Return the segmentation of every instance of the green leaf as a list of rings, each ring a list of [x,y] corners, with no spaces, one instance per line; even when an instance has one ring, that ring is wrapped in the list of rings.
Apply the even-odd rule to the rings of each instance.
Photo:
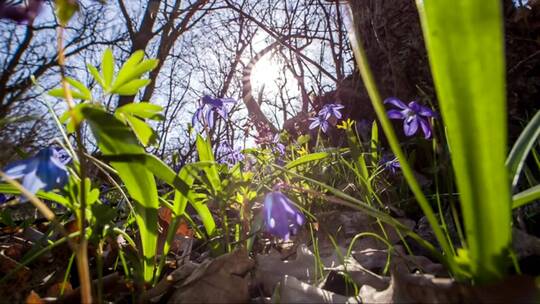
[[[112,90],[111,93],[115,93],[122,96],[131,96],[137,94],[140,88],[145,86],[149,84],[151,81],[150,79],[134,79],[125,84],[118,88]]]
[[[540,134],[540,111],[538,111],[527,125],[518,138],[515,143],[506,161],[506,165],[512,182],[512,187],[516,187],[522,169],[526,159],[529,153],[532,148],[536,143]]]
[[[69,200],[68,200],[63,196],[53,192],[45,192],[41,190],[36,193],[37,197],[43,200],[47,200],[55,202],[67,208],[69,208],[70,204]],[[0,193],[16,194],[20,194],[20,192],[12,186],[8,184],[0,184]]]
[[[75,106],[70,112],[70,110],[66,110],[62,115],[59,120],[61,121],[59,122],[66,124],[66,129],[68,133],[72,133],[76,131],[76,126],[80,124],[83,120],[84,118],[82,112],[81,114],[81,109],[85,107],[90,106],[86,103],[80,103]]]
[[[150,71],[156,67],[159,61],[157,59],[153,59],[143,60],[144,56],[144,51],[140,50],[132,54],[132,55],[124,64],[120,70],[117,77],[111,90],[114,91],[132,80],[140,78],[140,76],[146,72]]]
[[[92,96],[90,91],[85,85],[78,81],[72,78],[68,77],[65,77],[66,81],[73,87],[78,90],[74,90],[70,89],[71,94],[74,99],[88,100],[92,100]],[[65,93],[63,89],[64,88],[57,88],[49,91],[48,94],[51,96],[65,99]]]
[[[157,136],[156,132],[145,122],[140,119],[128,114],[120,114],[124,115],[127,122],[132,129],[143,146],[147,146],[156,142]]]
[[[213,190],[214,194],[218,193],[221,189],[221,182],[219,176],[218,170],[215,161],[211,146],[210,139],[205,139],[201,136],[197,135],[196,141],[196,145],[199,158],[200,161],[213,163],[214,164],[204,169],[205,174]]]
[[[315,152],[317,153],[312,153],[305,155],[287,163],[285,167],[288,169],[291,169],[296,167],[310,162],[317,161],[324,159],[332,155],[326,152]]]
[[[513,197],[513,201],[512,206],[513,209],[518,208],[536,200],[540,199],[540,185],[537,185],[533,187],[514,195]]]
[[[108,88],[111,86],[113,78],[114,70],[114,66],[115,64],[113,54],[111,49],[107,48],[103,54],[102,62],[101,67],[104,83],[104,88]]]
[[[99,83],[102,88],[106,89],[107,87],[105,84],[104,80],[99,73],[99,72],[96,67],[92,66],[94,65],[87,64],[87,68],[90,72],[94,79]]]
[[[508,175],[505,164],[507,140],[504,44],[501,0],[472,1],[468,0],[449,0],[427,1],[417,0],[432,72],[443,119],[445,123],[461,204],[470,259],[470,268],[474,281],[480,283],[500,279],[504,276],[510,261],[508,251],[511,245],[511,200]]]
[[[56,15],[58,19],[61,26],[66,26],[72,17],[79,9],[79,5],[77,0],[57,0],[55,1],[56,7]]]
[[[150,171],[142,164],[134,162],[129,163],[121,162],[111,162],[111,166],[118,171],[118,175],[124,183],[130,195],[135,201],[135,218],[140,230],[141,239],[144,258],[143,265],[145,281],[150,282],[153,276],[153,269],[155,265],[155,258],[157,246],[157,237],[158,221],[157,210],[159,206],[157,188],[154,177]],[[103,110],[91,107],[85,107],[81,111],[87,120],[100,148],[104,155],[135,154],[145,154],[145,150],[139,145],[136,137],[127,126],[112,115]]]
[[[164,120],[164,116],[160,113],[163,109],[161,106],[149,103],[150,102],[141,102],[137,103],[130,103],[123,106],[117,109],[116,112],[127,113],[137,116],[141,118],[161,121]]]
[[[378,149],[379,145],[379,135],[377,122],[374,120],[372,124],[371,135],[371,157],[372,165],[375,166],[378,164],[379,160],[379,153]]]
[[[194,198],[191,190],[192,180],[197,174],[195,169],[204,171],[207,168],[215,166],[215,162],[199,162],[190,164],[183,167],[178,175],[173,170],[154,155],[137,153],[138,154],[123,154],[104,156],[104,160],[114,162],[137,163],[143,165],[149,170],[158,178],[165,182],[174,188],[183,198],[175,196],[174,210],[175,214],[180,215],[183,211],[183,200],[186,199],[190,201],[200,217],[205,229],[210,236],[214,235],[216,226],[213,218],[208,208],[205,204]]]

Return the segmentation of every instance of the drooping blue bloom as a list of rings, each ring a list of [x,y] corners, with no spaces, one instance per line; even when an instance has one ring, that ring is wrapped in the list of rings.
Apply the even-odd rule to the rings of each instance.
[[[5,194],[1,193],[0,194],[0,204],[2,204],[8,201],[8,197]]]
[[[318,115],[323,117],[327,120],[332,116],[333,116],[337,119],[341,119],[342,117],[340,110],[344,108],[344,106],[340,104],[327,104],[323,106],[323,108],[319,111]]]
[[[279,191],[274,191],[269,193],[265,196],[263,213],[264,211],[265,230],[269,233],[284,240],[288,240],[291,234],[296,234],[298,230],[305,222],[305,217],[283,193]]]
[[[329,127],[329,123],[325,117],[323,116],[318,115],[318,116],[311,118],[308,119],[312,121],[309,127],[309,129],[314,129],[318,127],[325,133],[327,133]]]
[[[38,14],[40,11],[44,0],[29,0],[26,6],[20,5],[14,5],[6,4],[6,1],[0,1],[0,19],[9,19],[16,22],[20,24],[27,22],[31,22]]]
[[[222,142],[219,147],[218,146],[217,152],[219,156],[218,161],[220,163],[227,164],[230,168],[239,162],[244,160],[245,158],[240,149],[241,148],[234,148],[230,146],[227,142]]]
[[[273,153],[277,153],[283,156],[284,154],[285,156],[285,145],[281,143],[280,142],[280,135],[278,134],[276,134],[273,139],[272,142],[272,151]]]
[[[383,167],[388,170],[393,174],[396,174],[399,169],[401,168],[398,159],[394,156],[390,154],[384,154],[382,157],[380,162]]]
[[[213,98],[205,94],[201,100],[202,101],[201,105],[194,114],[192,121],[192,125],[195,126],[197,123],[204,126],[208,126],[210,129],[213,128],[216,119],[215,115],[216,113],[225,120],[227,120],[230,109],[236,102],[236,100],[229,98]]]
[[[421,126],[425,139],[430,139],[432,132],[430,122],[428,118],[432,117],[436,117],[436,113],[429,108],[421,105],[414,101],[412,101],[407,105],[400,100],[394,97],[385,99],[384,104],[389,103],[399,108],[400,110],[393,109],[388,111],[387,112],[388,117],[392,119],[402,119],[404,123],[404,131],[406,136],[413,136]]]
[[[26,189],[32,193],[36,193],[39,190],[49,191],[61,188],[68,182],[68,171],[65,165],[71,160],[69,159],[62,161],[59,157],[59,151],[52,147],[41,149],[34,157],[23,160],[16,161],[6,166],[3,170],[6,175],[13,179],[18,179],[22,178],[22,184]]]

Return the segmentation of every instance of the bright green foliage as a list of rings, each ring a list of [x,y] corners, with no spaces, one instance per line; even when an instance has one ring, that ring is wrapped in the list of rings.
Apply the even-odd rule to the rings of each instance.
[[[143,87],[150,83],[150,79],[141,79],[142,75],[154,69],[160,60],[154,59],[144,59],[144,52],[141,50],[137,51],[131,55],[129,59],[123,64],[114,80],[114,75],[115,61],[111,50],[107,49],[103,55],[100,74],[96,67],[87,64],[87,66],[91,74],[107,93],[116,94],[124,96],[128,96],[135,95]]]
[[[124,64],[121,68],[115,80],[110,89],[110,93],[115,93],[121,95],[135,95],[140,88],[145,86],[151,81],[148,79],[139,79],[143,74],[152,70],[158,65],[158,59],[151,59],[143,60],[144,52],[140,50],[134,53]]]
[[[74,99],[88,100],[92,100],[92,96],[91,92],[85,85],[78,81],[72,78],[68,77],[64,79],[72,86],[77,90],[70,89],[71,94]],[[65,93],[63,88],[57,88],[49,91],[48,94],[54,97],[63,98],[64,100],[65,96]]]
[[[459,190],[468,248],[468,267],[474,281],[484,282],[502,278],[506,271],[509,259],[509,249],[511,242],[511,219],[509,178],[505,167],[506,141],[505,68],[501,1],[495,0],[482,1],[456,0],[421,1],[417,2],[442,115],[446,128],[457,185]]]
[[[155,132],[143,119],[161,120],[164,118],[160,113],[163,107],[145,102],[141,102],[139,103],[130,103],[121,107],[116,110],[115,115],[121,121],[130,126],[143,146],[147,146],[155,142],[157,138],[157,134]]]
[[[59,22],[61,26],[66,26],[75,13],[79,10],[79,5],[77,0],[55,0],[56,11],[56,15],[58,18]]]
[[[111,162],[112,167],[116,169],[120,178],[122,179],[130,195],[135,201],[135,215],[138,226],[139,226],[144,259],[143,264],[144,280],[148,282],[152,280],[155,261],[155,257],[157,242],[157,231],[158,227],[157,214],[157,210],[159,206],[156,183],[153,175],[144,165],[139,163]],[[131,154],[140,155],[145,154],[144,149],[139,145],[136,137],[127,126],[110,114],[102,110],[91,107],[84,107],[82,112],[98,142],[98,146],[104,155],[112,155]]]
[[[506,161],[506,165],[508,169],[512,184],[512,188],[516,186],[518,182],[520,174],[526,159],[529,153],[533,147],[537,142],[540,135],[540,111],[538,111],[527,125],[518,138],[510,152]]]
[[[214,153],[213,155],[210,139],[204,139],[201,135],[197,135],[196,144],[197,150],[199,157],[200,161],[213,163],[214,164],[204,169],[205,175],[211,187],[214,194],[218,193],[221,189],[221,183],[218,172],[217,165],[215,164]]]

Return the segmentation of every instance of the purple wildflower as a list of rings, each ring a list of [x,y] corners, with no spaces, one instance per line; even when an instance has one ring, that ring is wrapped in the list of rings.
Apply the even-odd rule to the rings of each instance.
[[[38,14],[41,9],[42,3],[43,5],[43,0],[29,0],[27,6],[17,5],[11,5],[4,3],[7,1],[0,1],[0,19],[9,19],[16,22],[20,24],[27,22],[31,22]]]
[[[337,119],[341,119],[342,117],[340,110],[344,108],[344,106],[340,104],[327,104],[323,106],[323,108],[319,111],[318,115],[323,117],[327,120],[332,116],[333,116]]]
[[[2,204],[8,201],[8,197],[5,194],[1,193],[0,194],[0,204]]]
[[[206,125],[210,128],[213,128],[215,120],[215,112],[224,119],[227,120],[230,109],[236,102],[236,100],[229,98],[213,98],[205,94],[202,99],[202,103],[200,107],[195,111],[192,121],[192,125],[195,126],[197,122],[202,125]]]
[[[412,136],[417,132],[420,125],[426,139],[430,139],[432,132],[430,122],[428,118],[432,117],[436,117],[436,113],[429,108],[421,105],[414,101],[412,101],[407,105],[400,100],[394,97],[385,99],[384,103],[390,103],[401,110],[392,109],[387,112],[388,117],[392,119],[402,119],[404,123],[404,131],[406,136]]]
[[[68,182],[68,172],[66,166],[70,159],[62,161],[59,157],[59,153],[54,147],[49,147],[41,150],[34,157],[27,159],[13,162],[5,167],[3,171],[4,171],[6,175],[13,179],[17,179],[22,178],[22,184],[26,189],[32,193],[36,193],[39,190],[50,191],[54,189],[62,188]]]
[[[273,139],[272,142],[272,151],[281,155],[284,155],[285,153],[285,145],[281,143],[280,142],[280,135],[278,134],[276,134]]]
[[[226,142],[222,142],[224,143],[221,143],[217,150],[217,152],[220,156],[218,162],[226,164],[230,167],[234,166],[237,163],[244,160],[245,158],[243,154],[241,152],[239,148],[233,148]]]
[[[384,154],[380,162],[385,169],[389,170],[392,174],[396,174],[398,169],[401,169],[400,164],[397,158],[397,157],[394,156],[390,154]]]
[[[309,127],[309,129],[314,129],[318,127],[325,133],[327,133],[329,127],[329,123],[325,117],[321,116],[317,116],[313,118],[310,118],[308,119],[312,121]]]
[[[287,240],[289,239],[291,233],[296,234],[298,230],[305,222],[305,217],[283,193],[279,191],[274,191],[266,194],[264,201],[264,219],[267,232],[277,237]]]

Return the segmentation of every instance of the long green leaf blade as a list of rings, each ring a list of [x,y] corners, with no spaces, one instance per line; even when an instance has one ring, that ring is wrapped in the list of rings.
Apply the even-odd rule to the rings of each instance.
[[[540,135],[540,111],[538,111],[527,125],[518,138],[515,143],[508,156],[506,163],[512,183],[512,187],[516,186],[519,179],[520,174],[528,154],[534,145],[537,141]]]
[[[475,280],[480,282],[503,278],[508,255],[507,251],[511,243],[511,229],[510,192],[507,171],[505,167],[506,141],[505,66],[504,62],[502,12],[501,2],[497,0],[474,1],[468,0],[449,0],[425,1],[417,0],[432,71],[442,114],[445,123],[460,196],[469,249],[470,269]]]
[[[155,257],[157,246],[157,235],[158,223],[157,210],[159,206],[157,188],[154,177],[150,171],[142,164],[134,162],[130,163],[120,162],[111,162],[112,167],[117,170],[129,193],[135,201],[136,221],[139,226],[143,250],[144,259],[143,264],[145,281],[150,282],[153,276],[153,271],[155,264]],[[136,137],[127,126],[110,114],[98,109],[90,107],[86,107],[81,110],[88,122],[92,131],[98,142],[98,145],[104,155],[135,154],[145,154],[144,149],[139,145]]]

